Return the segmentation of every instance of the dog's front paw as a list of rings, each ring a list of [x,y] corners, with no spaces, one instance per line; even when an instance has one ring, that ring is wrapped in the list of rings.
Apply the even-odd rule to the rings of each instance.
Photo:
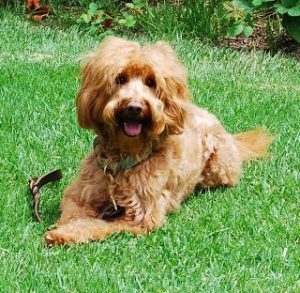
[[[56,245],[67,245],[72,243],[75,242],[75,238],[74,240],[72,236],[71,238],[70,235],[66,235],[62,233],[59,229],[55,229],[57,230],[52,230],[45,233],[45,240],[46,244],[48,247],[52,247]]]

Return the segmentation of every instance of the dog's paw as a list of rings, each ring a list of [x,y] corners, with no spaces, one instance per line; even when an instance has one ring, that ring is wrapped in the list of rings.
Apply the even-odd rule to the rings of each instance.
[[[45,240],[47,247],[52,247],[58,245],[66,245],[70,244],[74,242],[74,238],[73,240],[72,237],[65,235],[62,233],[57,229],[56,230],[52,230],[45,233]]]

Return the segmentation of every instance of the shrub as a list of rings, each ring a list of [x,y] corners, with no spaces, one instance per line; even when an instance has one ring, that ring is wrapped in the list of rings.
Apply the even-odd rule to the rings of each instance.
[[[227,18],[230,21],[231,25],[228,31],[228,36],[234,37],[243,34],[247,37],[251,36],[253,32],[253,27],[257,21],[263,18],[267,24],[270,32],[276,27],[284,27],[293,39],[300,43],[300,0],[234,0],[224,2],[224,7],[227,12]]]
[[[158,1],[132,0],[131,2],[125,1],[104,1],[90,2],[87,7],[85,12],[80,17],[77,22],[86,29],[103,33],[109,33],[113,30],[122,30],[129,29],[134,32],[141,31],[158,36],[173,36],[178,34],[193,37],[210,40],[217,40],[220,35],[223,34],[225,27],[222,22],[227,21],[224,17],[225,12],[222,3],[218,0],[202,0],[194,1],[190,0],[180,1]]]
[[[88,4],[86,12],[81,15],[77,22],[80,25],[86,28],[91,31],[97,31],[104,34],[110,34],[113,30],[134,29],[136,25],[137,17],[140,14],[142,14],[145,4],[145,0],[134,0],[130,2],[125,3],[113,1],[103,1],[91,2]]]

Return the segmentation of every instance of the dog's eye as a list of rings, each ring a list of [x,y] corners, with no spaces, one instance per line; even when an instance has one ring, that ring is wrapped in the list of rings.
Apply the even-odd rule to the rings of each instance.
[[[116,79],[116,83],[121,85],[126,83],[127,81],[127,80],[126,76],[125,76],[121,74],[117,76]]]
[[[154,79],[150,78],[149,77],[146,81],[146,85],[149,87],[155,87],[156,83]]]

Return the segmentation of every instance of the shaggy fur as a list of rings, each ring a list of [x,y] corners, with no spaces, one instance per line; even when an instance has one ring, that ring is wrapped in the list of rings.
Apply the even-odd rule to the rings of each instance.
[[[102,240],[113,233],[124,231],[132,233],[146,233],[163,225],[167,213],[178,209],[181,203],[197,188],[206,188],[218,186],[234,186],[238,182],[242,172],[242,161],[264,156],[271,141],[271,137],[261,129],[235,135],[231,135],[225,130],[216,117],[206,111],[195,106],[190,102],[185,69],[170,46],[164,42],[143,46],[137,43],[113,37],[105,40],[98,50],[89,55],[83,69],[82,85],[77,97],[78,122],[81,127],[93,130],[97,136],[94,151],[83,161],[79,176],[65,191],[61,206],[62,213],[55,229],[46,233],[45,237],[47,245],[82,243],[92,240]],[[123,169],[120,164],[129,158],[133,164]]]

